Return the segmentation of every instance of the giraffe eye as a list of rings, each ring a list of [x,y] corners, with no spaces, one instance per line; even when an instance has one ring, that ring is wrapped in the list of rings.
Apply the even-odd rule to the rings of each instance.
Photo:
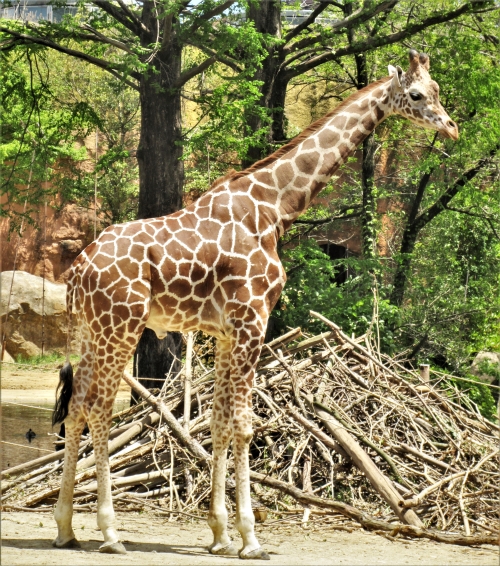
[[[422,95],[418,93],[414,92],[410,92],[409,94],[411,98],[413,101],[417,101],[422,99]]]

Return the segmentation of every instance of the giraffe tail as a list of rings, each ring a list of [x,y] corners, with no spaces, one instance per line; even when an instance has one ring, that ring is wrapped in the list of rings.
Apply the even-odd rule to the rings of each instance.
[[[73,369],[70,362],[66,362],[60,370],[60,380],[56,392],[56,401],[52,417],[52,425],[54,426],[58,423],[62,423],[66,418],[68,414],[68,410],[69,402],[71,398],[73,390]]]
[[[67,334],[66,357],[66,361],[59,373],[59,383],[56,392],[56,401],[52,417],[52,422],[53,426],[64,421],[68,414],[68,409],[73,390],[73,369],[70,360],[70,352],[72,328],[72,312],[73,306],[74,286],[71,273],[68,278],[66,295],[67,317]]]

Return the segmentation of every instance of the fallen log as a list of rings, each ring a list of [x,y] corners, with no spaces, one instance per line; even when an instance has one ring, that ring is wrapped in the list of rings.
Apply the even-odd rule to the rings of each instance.
[[[151,427],[159,421],[160,415],[155,412],[151,412],[138,422],[114,439],[108,442],[108,455],[112,454],[122,447],[145,430],[146,427]],[[77,471],[93,466],[95,463],[95,455],[94,453],[86,458],[78,461],[77,466]]]

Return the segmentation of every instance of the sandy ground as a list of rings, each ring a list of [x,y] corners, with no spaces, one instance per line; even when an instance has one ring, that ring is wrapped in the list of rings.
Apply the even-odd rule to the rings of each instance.
[[[100,532],[96,530],[95,514],[89,513],[76,513],[74,519],[74,530],[82,546],[82,550],[60,550],[51,548],[51,542],[56,533],[55,521],[50,513],[20,512],[3,512],[1,518],[2,546],[1,563],[5,565],[112,565],[199,565],[238,564],[238,558],[224,558],[212,556],[205,549],[211,541],[211,531],[205,522],[185,523],[170,523],[165,519],[137,513],[117,513],[117,523],[121,537],[128,551],[127,555],[104,555],[97,552],[102,540]],[[390,541],[382,537],[359,530],[351,532],[324,530],[305,530],[300,526],[284,527],[267,523],[257,526],[258,540],[271,556],[269,564],[282,565],[431,565],[435,566],[452,565],[498,565],[498,549],[492,547],[467,548],[424,541]],[[232,532],[233,539],[239,543],[238,533]],[[261,561],[252,561],[244,563],[263,565]]]
[[[52,549],[51,543],[56,534],[56,524],[50,512],[1,512],[1,565],[121,565],[171,565],[238,564],[238,558],[224,558],[211,556],[206,549],[211,540],[211,531],[205,522],[183,522],[171,523],[155,515],[132,513],[117,513],[117,524],[121,538],[128,550],[128,554],[123,556],[104,555],[97,552],[102,540],[101,533],[97,530],[95,513],[76,513],[74,519],[74,530],[83,547],[80,551]],[[370,565],[374,564],[397,565],[495,565],[499,564],[498,549],[493,547],[467,548],[424,541],[390,541],[382,537],[359,530],[352,532],[313,529],[305,530],[299,526],[284,527],[279,524],[268,522],[257,526],[258,539],[270,555],[272,565]],[[2,364],[1,386],[2,390],[2,402],[31,402],[35,398],[39,402],[46,398],[52,403],[58,380],[58,370],[23,369],[9,364]],[[129,398],[130,390],[123,381],[118,396]],[[239,534],[233,530],[233,539],[239,544]],[[262,561],[248,561],[249,564],[262,564]]]
[[[35,400],[40,404],[52,404],[55,399],[55,393],[59,380],[59,369],[45,370],[47,369],[33,368],[25,369],[14,364],[0,363],[1,391],[1,398],[2,402],[8,402],[27,403]],[[122,380],[120,384],[117,396],[117,400],[130,398],[130,387]]]

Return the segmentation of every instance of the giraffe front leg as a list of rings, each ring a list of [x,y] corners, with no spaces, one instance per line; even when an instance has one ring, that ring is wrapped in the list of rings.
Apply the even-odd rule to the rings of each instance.
[[[72,526],[73,506],[73,501],[76,467],[78,456],[78,451],[81,435],[84,425],[84,416],[79,412],[76,417],[70,413],[65,422],[65,459],[60,491],[54,515],[58,529],[58,535],[51,545],[57,548],[79,548],[80,544],[76,539]],[[75,408],[74,413],[78,412]]]
[[[225,488],[227,451],[231,436],[229,424],[230,414],[229,391],[229,380],[230,348],[229,343],[219,341],[217,345],[216,363],[216,377],[213,407],[211,421],[211,431],[213,451],[212,488],[208,521],[214,537],[214,541],[209,547],[209,552],[216,555],[231,556],[237,556],[238,552],[228,535],[227,528],[228,516],[225,503]]]
[[[228,516],[225,501],[225,491],[227,450],[230,439],[230,431],[228,426],[220,426],[219,422],[211,428],[213,448],[212,489],[208,519],[208,523],[213,533],[214,538],[213,543],[208,547],[211,554],[227,556],[238,556],[238,551],[230,539],[227,528]]]
[[[236,490],[236,527],[242,536],[243,542],[243,546],[239,553],[240,558],[245,559],[255,559],[270,560],[269,556],[260,546],[254,532],[255,519],[251,503],[249,471],[249,447],[253,434],[251,424],[251,411],[249,411],[239,417],[235,418],[234,427],[233,447],[235,460]]]
[[[252,425],[252,390],[255,362],[261,349],[250,351],[246,348],[239,347],[235,351],[232,359],[231,370],[231,386],[233,402],[233,413],[232,417],[233,431],[233,446],[235,462],[236,490],[236,527],[243,538],[243,546],[239,553],[240,559],[253,559],[270,560],[269,556],[260,546],[254,532],[255,519],[251,503],[250,486],[249,449],[253,434]]]

